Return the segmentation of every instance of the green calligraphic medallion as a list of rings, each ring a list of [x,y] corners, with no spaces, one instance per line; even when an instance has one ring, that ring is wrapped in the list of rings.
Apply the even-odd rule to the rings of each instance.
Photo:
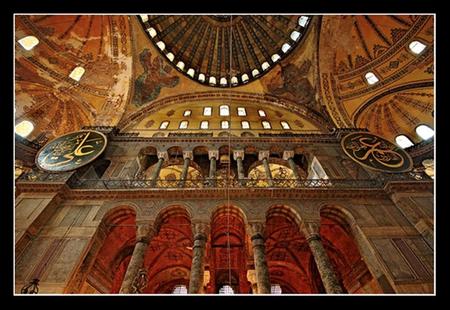
[[[413,162],[409,154],[399,147],[379,136],[366,132],[355,132],[347,135],[342,139],[341,144],[345,153],[353,160],[359,164],[370,169],[387,172],[394,173],[406,172],[412,169]]]
[[[105,150],[107,142],[106,136],[101,132],[90,130],[82,130],[80,131],[72,132],[59,137],[49,142],[40,150],[36,156],[36,164],[40,169],[52,172],[60,172],[73,170],[81,167],[93,161]]]

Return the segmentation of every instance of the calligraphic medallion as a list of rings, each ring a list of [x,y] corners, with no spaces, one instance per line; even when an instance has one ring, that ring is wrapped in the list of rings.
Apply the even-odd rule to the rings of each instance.
[[[105,150],[107,142],[106,136],[100,132],[92,130],[82,130],[80,131],[72,132],[59,137],[49,142],[37,153],[35,161],[37,165],[40,169],[52,172],[60,172],[73,170],[81,167],[93,161]]]
[[[359,164],[370,169],[381,171],[394,173],[399,172],[405,172],[411,170],[413,165],[413,162],[409,154],[399,147],[379,136],[366,132],[355,132],[347,135],[342,139],[341,144],[344,151],[350,158]]]

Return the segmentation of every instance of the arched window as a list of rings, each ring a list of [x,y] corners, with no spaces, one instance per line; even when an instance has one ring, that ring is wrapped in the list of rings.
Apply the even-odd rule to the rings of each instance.
[[[277,54],[273,54],[271,57],[271,58],[273,62],[277,62],[281,57]]]
[[[291,47],[291,45],[287,43],[285,43],[284,45],[283,43],[282,50],[285,54],[286,52],[287,54],[287,52]]]
[[[176,285],[173,290],[172,293],[173,294],[186,294],[188,293],[187,288],[185,285]]]
[[[216,78],[212,76],[212,77],[209,78],[209,84],[214,85],[217,83],[216,80]]]
[[[289,129],[290,129],[290,127],[288,123],[289,122],[283,121],[279,122],[281,123],[282,128],[286,130]]]
[[[426,45],[418,41],[412,41],[409,45],[409,49],[415,54],[419,54],[423,52],[423,51],[426,47]]]
[[[427,140],[433,137],[434,135],[434,130],[429,127],[430,126],[424,125],[420,125],[416,127],[416,132],[423,140]]]
[[[226,84],[228,83],[226,78],[224,77],[223,76],[220,80],[220,85],[224,86],[228,85]]]
[[[157,31],[152,27],[151,27],[147,29],[147,31],[150,35],[153,39],[157,34]]]
[[[229,127],[229,122],[225,120],[226,121],[221,121],[221,128],[224,129],[228,129]]]
[[[244,83],[248,81],[249,79],[249,78],[247,74],[243,74],[241,78]]]
[[[398,146],[399,145],[402,149],[407,148],[414,145],[413,143],[407,136],[403,135],[400,135],[396,137],[395,140]]]
[[[79,66],[79,67],[74,68],[70,74],[69,77],[73,79],[73,80],[80,81],[81,78],[84,74],[85,73],[85,69],[84,68]]]
[[[39,45],[39,41],[36,37],[32,36],[27,36],[21,39],[17,41],[25,50],[29,51],[33,49],[38,43]]]
[[[173,53],[169,52],[170,53],[166,54],[166,56],[172,63],[174,59],[175,58]]]
[[[271,126],[269,121],[262,121],[262,125],[264,129],[271,129]]]
[[[190,110],[185,110],[183,114],[183,116],[187,117],[191,116],[192,111]]]
[[[165,48],[165,43],[162,41],[157,42],[156,44],[161,51],[163,51]]]
[[[187,72],[187,76],[188,75],[192,77],[194,77],[195,73],[195,70],[193,68],[189,68]]]
[[[161,122],[159,129],[167,129],[169,124],[169,121],[165,121]]]
[[[204,107],[203,114],[205,116],[211,116],[212,114],[212,107]]]
[[[233,76],[231,79],[231,84],[234,85],[238,84],[238,80],[236,76]]]
[[[34,129],[34,125],[29,121],[25,120],[15,126],[15,133],[24,138],[28,136]]]
[[[248,121],[241,121],[241,125],[242,129],[250,129],[250,125]]]
[[[148,20],[148,15],[146,14],[141,14],[139,15],[142,21],[143,22],[147,22]]]
[[[222,105],[220,106],[220,110],[219,112],[220,116],[229,116],[230,114],[229,110],[229,106],[227,105]]]
[[[375,74],[371,72],[367,72],[369,73],[366,73],[365,78],[369,85],[372,85],[378,82],[379,80],[375,75]]]
[[[264,62],[261,66],[261,67],[263,71],[267,70],[270,66],[271,65],[267,62]]]
[[[297,31],[293,31],[290,36],[293,41],[297,41],[299,38],[301,34]]]
[[[200,125],[200,128],[203,129],[208,129],[209,127],[209,122],[205,120],[206,121],[202,121]]]
[[[305,16],[301,16],[298,20],[298,24],[303,27],[305,27],[307,25],[309,18],[310,17]]]
[[[179,129],[186,129],[188,128],[188,124],[189,122],[185,120],[184,120],[182,121],[181,121],[179,125]]]
[[[266,117],[266,114],[264,110],[258,110],[258,113],[260,117]]]
[[[200,73],[198,77],[198,80],[201,82],[205,82],[205,75],[202,73]]]
[[[228,285],[225,285],[221,287],[219,291],[219,294],[234,294],[234,291],[232,287]]]
[[[272,284],[271,287],[271,294],[282,294],[282,290],[280,285],[278,284]]]
[[[246,115],[246,111],[245,107],[239,107],[237,108],[238,116],[246,116],[247,114]]]
[[[254,69],[252,72],[252,76],[255,77],[259,75],[260,73],[258,69]]]
[[[181,70],[184,70],[185,65],[184,62],[180,61],[179,61],[176,66]]]

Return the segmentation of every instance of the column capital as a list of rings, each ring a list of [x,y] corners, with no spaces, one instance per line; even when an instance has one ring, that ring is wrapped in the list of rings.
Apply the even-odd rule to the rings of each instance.
[[[243,161],[245,153],[244,150],[233,150],[233,158],[236,162],[238,157],[239,158],[240,157]]]
[[[136,238],[137,242],[143,242],[148,243],[149,241],[156,233],[154,226],[152,222],[148,221],[141,220],[136,222]]]
[[[296,153],[292,150],[285,150],[283,153],[283,160],[288,160],[289,158],[293,158],[295,154]]]
[[[191,151],[183,151],[183,159],[190,158],[188,159],[192,159],[193,157],[193,152]]]
[[[313,240],[314,239],[320,239],[320,220],[316,221],[314,221],[302,222],[301,229],[307,239]]]
[[[203,237],[206,239],[209,234],[210,230],[210,224],[206,222],[202,221],[194,221],[196,222],[192,222],[192,231],[194,238],[195,239]]]
[[[255,237],[256,238],[264,238],[265,224],[264,222],[260,221],[251,221],[253,222],[249,222],[247,226],[248,231],[252,239]]]
[[[217,150],[209,150],[208,153],[209,160],[214,157],[217,161],[219,158],[219,151]]]
[[[260,152],[259,150],[258,156],[258,160],[260,160],[260,161],[264,159],[264,158],[269,159],[270,155],[270,151],[268,150],[261,150]]]
[[[166,162],[168,159],[168,155],[167,151],[163,151],[161,152],[157,152],[157,155],[158,159],[163,158]]]

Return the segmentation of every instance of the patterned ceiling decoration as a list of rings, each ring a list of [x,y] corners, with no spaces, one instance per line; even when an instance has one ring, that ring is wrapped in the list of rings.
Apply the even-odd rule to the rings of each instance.
[[[176,15],[141,15],[142,26],[150,39],[177,69],[193,80],[207,85],[221,87],[239,86],[260,77],[270,69],[277,62],[288,55],[303,40],[311,18],[307,16],[295,15],[280,15],[276,16],[266,15],[261,16],[251,15],[212,15],[208,16]]]

